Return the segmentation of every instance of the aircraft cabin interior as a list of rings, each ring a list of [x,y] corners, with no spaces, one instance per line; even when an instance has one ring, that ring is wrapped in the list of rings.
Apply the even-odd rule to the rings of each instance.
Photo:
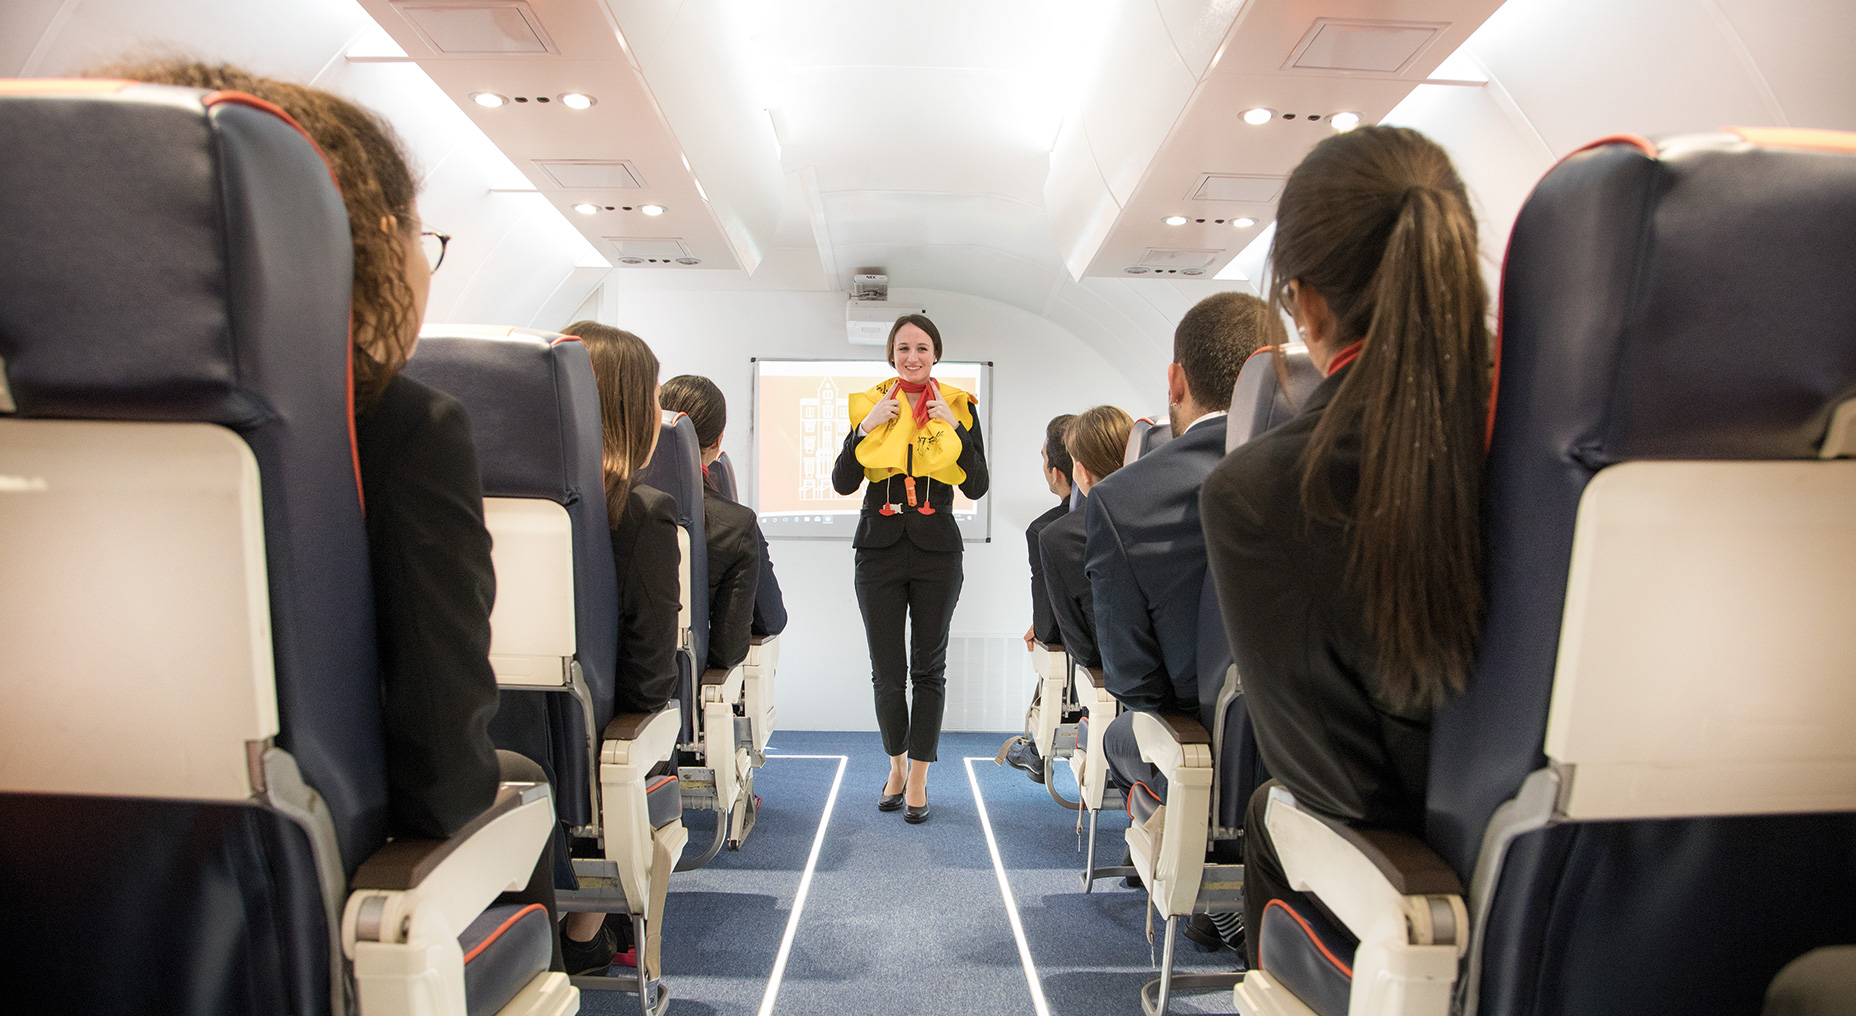
[[[806,1016],[1160,1016],[1849,1016],[1856,1004],[1856,2],[1817,0],[0,0],[0,1012],[220,1016]]]

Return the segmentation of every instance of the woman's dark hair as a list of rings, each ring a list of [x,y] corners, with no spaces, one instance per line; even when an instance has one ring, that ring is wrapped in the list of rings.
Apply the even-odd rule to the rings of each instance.
[[[602,456],[609,525],[616,527],[622,519],[626,501],[637,472],[647,465],[660,419],[655,398],[659,363],[652,350],[635,334],[585,319],[566,326],[561,332],[579,337],[588,350],[600,398],[602,425]]]
[[[659,393],[660,404],[664,410],[684,413],[690,418],[700,448],[710,448],[721,436],[726,426],[726,407],[725,398],[719,388],[708,378],[695,375],[679,375],[664,382]]]
[[[1074,485],[1072,457],[1065,446],[1065,435],[1070,425],[1077,417],[1073,414],[1065,414],[1053,418],[1047,425],[1044,453],[1050,467],[1058,470],[1063,476],[1066,484]]]
[[[1102,480],[1122,466],[1133,420],[1126,412],[1112,405],[1102,405],[1087,410],[1073,419],[1066,431],[1065,442],[1072,459],[1083,466],[1096,481]]]
[[[255,75],[236,67],[177,59],[100,67],[87,72],[88,76],[120,78],[155,84],[245,92],[278,106],[300,125],[321,150],[330,167],[345,205],[353,244],[352,356],[357,413],[373,403],[413,353],[420,322],[414,319],[414,295],[406,279],[406,233],[420,228],[412,210],[417,190],[404,150],[392,129],[377,116],[345,100],[316,89]]]
[[[914,325],[926,333],[931,340],[936,361],[943,359],[943,344],[938,329],[929,318],[921,314],[907,314],[898,318],[892,326],[886,342],[886,357],[889,364],[894,365],[895,361],[894,349],[897,334],[904,325]]]
[[[1482,627],[1484,546],[1480,517],[1489,380],[1487,296],[1479,269],[1477,227],[1463,184],[1443,149],[1415,130],[1372,126],[1329,137],[1314,148],[1289,177],[1281,199],[1272,254],[1273,302],[1281,308],[1289,281],[1310,288],[1327,301],[1336,321],[1335,346],[1364,343],[1315,428],[1302,463],[1301,498],[1311,517],[1345,526],[1349,536],[1348,578],[1363,601],[1365,628],[1376,644],[1379,692],[1394,707],[1437,703],[1466,686]],[[1358,440],[1360,460],[1359,489],[1351,505],[1339,505],[1330,482],[1330,463],[1338,446]]]

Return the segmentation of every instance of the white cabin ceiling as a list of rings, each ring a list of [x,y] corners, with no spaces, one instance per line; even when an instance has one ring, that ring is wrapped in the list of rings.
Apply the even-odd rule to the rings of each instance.
[[[1273,210],[1268,186],[1329,130],[1299,116],[1348,109],[1425,129],[1452,151],[1480,206],[1492,271],[1516,208],[1550,161],[1594,137],[1626,131],[1654,135],[1749,123],[1856,129],[1855,5],[1833,0],[1507,0],[1244,0],[1024,0],[1014,3],[861,4],[840,0],[529,0],[557,54],[494,57],[438,56],[387,0],[12,0],[0,4],[0,74],[65,75],[128,53],[182,53],[322,85],[384,112],[397,126],[425,171],[424,217],[459,237],[433,288],[433,317],[558,325],[598,289],[843,289],[854,268],[884,267],[899,290],[974,293],[1037,313],[1078,334],[1146,387],[1167,355],[1172,324],[1194,300],[1256,272],[1261,248],[1238,255],[1240,238],[1266,235]],[[1309,37],[1321,18],[1448,24],[1414,59],[1391,35],[1377,54]],[[602,190],[560,185],[536,161],[627,161],[642,179],[640,188]],[[1122,276],[1152,248],[1217,251],[1207,268],[1232,281]],[[619,266],[612,237],[681,240],[700,266]],[[477,88],[532,97],[582,89],[600,100],[585,112],[537,103],[486,111],[466,99]],[[1188,199],[1208,173],[1248,178],[1263,191],[1210,202]],[[1378,56],[1382,74],[1283,69],[1300,49],[1303,63]],[[1299,114],[1255,129],[1234,117],[1251,103]],[[1161,223],[1175,212],[1197,219],[1251,215],[1256,227]],[[570,205],[596,198],[600,213],[582,217]],[[650,201],[670,210],[649,221],[636,209]],[[1421,84],[1427,74],[1469,84]]]

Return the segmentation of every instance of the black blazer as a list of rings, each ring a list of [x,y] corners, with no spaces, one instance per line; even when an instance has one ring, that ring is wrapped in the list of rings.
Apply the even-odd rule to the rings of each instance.
[[[1093,668],[1101,667],[1093,595],[1085,572],[1086,534],[1085,498],[1077,508],[1048,525],[1040,534],[1039,547],[1043,574],[1050,605],[1065,650],[1078,665]]]
[[[777,635],[783,631],[788,622],[788,616],[783,600],[783,595],[772,565],[768,541],[760,531],[756,520],[756,531],[760,558],[759,580],[751,629],[751,634],[755,637]]]
[[[390,827],[395,834],[447,839],[493,802],[500,769],[487,728],[497,706],[497,683],[488,656],[495,579],[483,514],[480,473],[465,411],[454,399],[401,375],[390,381],[381,397],[355,419],[372,577],[386,744]]]
[[[962,552],[962,537],[952,514],[953,491],[945,484],[917,478],[917,492],[937,511],[927,516],[907,506],[904,481],[900,476],[868,485],[853,539],[854,549],[873,549],[892,546],[906,535],[915,546],[925,550]],[[957,462],[967,477],[958,487],[968,497],[976,500],[988,492],[989,480],[981,432],[976,410],[972,429],[956,425],[955,432],[962,445]],[[854,426],[845,440],[833,469],[833,488],[840,494],[852,494],[865,480],[863,465],[856,460],[855,449],[863,435]],[[884,517],[879,511],[886,503],[903,505],[901,512]]]
[[[1301,457],[1341,377],[1339,371],[1316,388],[1299,417],[1237,448],[1205,481],[1202,500],[1211,567],[1246,702],[1266,767],[1307,806],[1332,817],[1419,832],[1423,821],[1429,742],[1429,709],[1393,710],[1374,693],[1375,650],[1364,629],[1362,605],[1346,584],[1347,542],[1343,529],[1310,519],[1300,504]],[[1338,443],[1330,474],[1337,502],[1350,505],[1359,482],[1358,434]]]
[[[705,532],[707,542],[709,614],[708,667],[726,669],[746,659],[759,582],[761,540],[755,512],[733,502],[704,484]]]
[[[1199,520],[1199,486],[1224,453],[1226,418],[1220,417],[1197,424],[1142,458],[1114,472],[1093,487],[1085,505],[1087,537],[1086,570],[1094,595],[1099,648],[1107,688],[1127,708],[1144,711],[1181,710],[1197,714],[1197,622],[1205,572],[1204,539]]]
[[[1031,578],[1032,628],[1034,637],[1040,642],[1050,645],[1061,642],[1062,636],[1052,607],[1039,540],[1040,535],[1048,525],[1065,516],[1070,511],[1067,499],[1033,520],[1026,529]]]
[[[649,713],[663,708],[676,693],[678,676],[677,659],[681,556],[677,540],[677,516],[674,498],[645,484],[632,484],[620,524],[611,531],[611,542],[619,583],[619,643],[615,674],[614,714]]]

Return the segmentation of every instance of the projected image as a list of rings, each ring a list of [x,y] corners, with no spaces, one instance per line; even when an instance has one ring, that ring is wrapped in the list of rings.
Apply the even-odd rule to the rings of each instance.
[[[895,370],[882,360],[756,360],[754,385],[755,501],[764,534],[770,537],[850,538],[856,525],[863,492],[847,496],[836,495],[831,480],[832,468],[850,430],[849,397],[895,376]],[[933,366],[933,377],[976,396],[983,439],[990,439],[990,405],[986,398],[991,364],[976,362],[946,361]],[[987,513],[981,505],[955,491],[954,515],[967,539],[986,539]]]

